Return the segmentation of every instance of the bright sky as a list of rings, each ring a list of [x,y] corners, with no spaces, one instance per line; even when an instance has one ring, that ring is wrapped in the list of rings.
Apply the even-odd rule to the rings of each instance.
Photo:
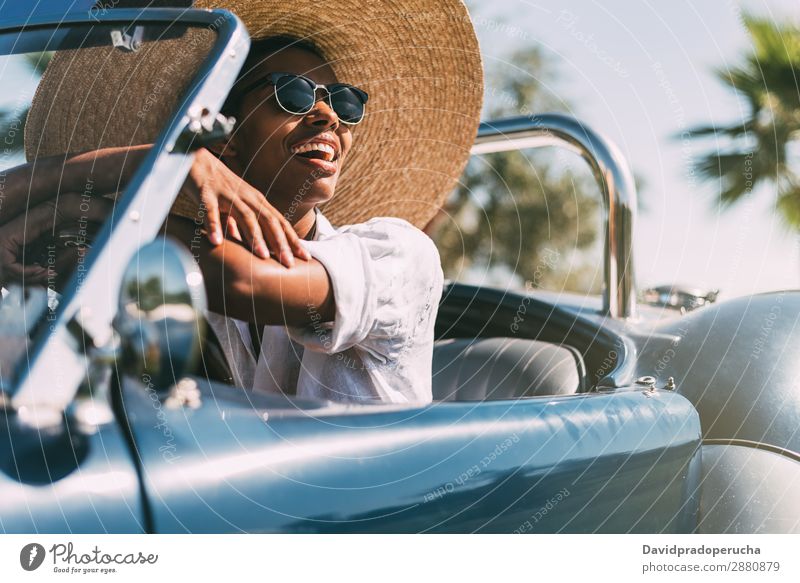
[[[607,0],[503,0],[499,2],[476,1],[475,22],[485,60],[502,59],[515,44],[535,41],[545,52],[558,74],[558,80],[549,90],[574,105],[574,114],[617,143],[626,154],[633,169],[646,182],[642,196],[648,208],[639,214],[635,238],[635,257],[638,287],[668,283],[681,283],[721,289],[723,297],[776,289],[800,287],[800,236],[786,231],[772,211],[775,191],[757,189],[751,199],[726,212],[716,206],[714,185],[702,184],[693,177],[689,160],[714,144],[686,143],[670,138],[691,126],[713,122],[723,124],[740,119],[745,113],[736,97],[711,74],[714,67],[735,65],[750,43],[741,22],[741,8],[776,19],[800,21],[800,4],[795,0],[765,0],[698,2],[675,0],[671,2]]]

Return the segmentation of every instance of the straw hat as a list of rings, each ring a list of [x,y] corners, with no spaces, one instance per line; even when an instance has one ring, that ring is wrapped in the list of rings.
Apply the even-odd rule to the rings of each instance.
[[[422,227],[435,215],[462,172],[477,131],[483,90],[480,51],[467,10],[460,0],[338,0],[334,3],[305,0],[198,0],[194,7],[227,9],[241,17],[253,39],[287,35],[310,41],[322,53],[340,80],[362,87],[371,95],[364,122],[353,128],[354,142],[341,173],[334,198],[321,209],[334,224],[360,223],[374,216],[397,216]],[[69,63],[69,55],[56,55],[45,73],[26,124],[26,152],[28,157],[153,141],[188,80],[180,78],[191,66],[171,67],[169,91],[161,91],[156,99],[147,99],[159,76],[153,65],[167,67],[184,51],[151,51],[150,57],[139,57],[102,48],[98,57],[80,55],[81,64]],[[196,204],[180,197],[172,212],[196,217]],[[96,95],[99,86],[113,87],[126,94],[113,104],[106,94]],[[211,40],[193,43],[201,59]],[[84,122],[90,117],[105,123],[75,123],[82,111]],[[96,60],[114,65],[98,69]],[[45,123],[54,116],[62,119],[57,123]],[[130,120],[147,107],[146,115]],[[91,125],[116,128],[112,132]],[[148,65],[134,63],[145,58]],[[65,81],[67,71],[76,72]],[[127,59],[127,66],[116,63]],[[191,34],[203,36],[199,29]]]

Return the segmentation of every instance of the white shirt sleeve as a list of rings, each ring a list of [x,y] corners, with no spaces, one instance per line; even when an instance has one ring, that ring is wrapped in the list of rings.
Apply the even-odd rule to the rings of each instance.
[[[364,349],[383,362],[396,360],[413,343],[417,330],[428,330],[430,320],[435,314],[442,291],[443,275],[438,251],[430,238],[405,220],[394,218],[376,218],[364,223],[344,227],[325,239],[317,241],[302,241],[312,256],[323,264],[331,280],[335,302],[335,320],[325,323],[310,311],[312,323],[304,328],[289,327],[290,337],[310,350],[330,354],[340,352],[354,346]]]

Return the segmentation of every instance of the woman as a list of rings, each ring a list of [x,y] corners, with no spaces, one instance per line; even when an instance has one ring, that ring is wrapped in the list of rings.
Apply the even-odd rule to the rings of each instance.
[[[358,402],[430,402],[434,319],[443,284],[437,249],[420,230],[437,209],[465,160],[480,110],[480,60],[472,30],[461,2],[430,2],[430,13],[411,13],[420,2],[338,3],[334,15],[320,15],[318,3],[241,2],[219,3],[241,16],[255,40],[246,63],[225,107],[239,121],[227,142],[198,152],[186,185],[165,230],[193,249],[204,273],[212,312],[208,316],[232,366],[237,384],[255,390],[293,392],[299,396]],[[88,162],[118,171],[123,160],[134,161],[147,147],[97,150],[68,160],[67,166]],[[350,225],[335,229],[317,207],[334,199],[325,209]],[[349,170],[350,190],[334,194],[344,167]],[[202,215],[208,240],[197,240],[196,225]],[[361,77],[368,89],[350,78]]]

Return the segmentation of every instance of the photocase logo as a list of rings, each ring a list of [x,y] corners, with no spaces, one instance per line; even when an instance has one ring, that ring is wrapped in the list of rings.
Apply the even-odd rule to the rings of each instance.
[[[45,558],[45,550],[43,546],[37,543],[29,543],[23,547],[20,553],[20,563],[23,569],[27,571],[33,571],[40,567]]]

